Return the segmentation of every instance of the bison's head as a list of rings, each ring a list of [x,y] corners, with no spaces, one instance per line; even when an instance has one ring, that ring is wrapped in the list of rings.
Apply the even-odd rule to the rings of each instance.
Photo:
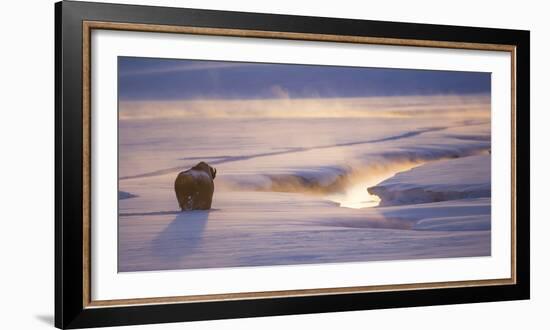
[[[210,175],[213,180],[216,176],[217,170],[206,163],[205,162],[201,162],[192,168],[195,170],[200,170],[210,174]]]

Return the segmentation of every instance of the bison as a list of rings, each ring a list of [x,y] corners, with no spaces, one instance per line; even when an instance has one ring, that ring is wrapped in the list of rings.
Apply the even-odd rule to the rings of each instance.
[[[201,162],[190,169],[179,173],[175,181],[175,191],[179,205],[182,211],[191,210],[207,210],[211,208],[214,189],[214,183],[213,181],[216,176],[216,169],[203,162]]]

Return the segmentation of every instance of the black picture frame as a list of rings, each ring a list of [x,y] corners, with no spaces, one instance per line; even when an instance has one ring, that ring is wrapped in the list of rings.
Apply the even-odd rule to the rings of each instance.
[[[357,20],[174,8],[63,1],[55,4],[55,150],[55,326],[61,328],[79,328],[265,316],[330,312],[402,307],[529,299],[530,281],[529,229],[530,209],[530,153],[529,128],[530,106],[530,31]],[[515,230],[515,284],[489,285],[350,293],[193,302],[92,307],[86,306],[85,255],[86,251],[83,242],[87,228],[82,220],[84,213],[89,211],[85,204],[87,179],[85,172],[85,145],[86,128],[83,108],[85,83],[83,68],[83,30],[85,21],[91,21],[223,29],[250,30],[319,35],[324,35],[460,43],[475,43],[512,46],[515,50],[515,171],[515,212],[517,220]]]

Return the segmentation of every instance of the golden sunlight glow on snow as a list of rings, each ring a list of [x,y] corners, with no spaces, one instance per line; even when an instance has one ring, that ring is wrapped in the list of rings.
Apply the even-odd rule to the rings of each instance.
[[[360,183],[352,186],[343,193],[326,196],[328,200],[339,203],[341,207],[358,209],[378,206],[381,201],[379,197],[368,192],[367,188],[372,187],[392,177],[397,173],[409,170],[417,166],[421,165],[421,163],[409,162],[405,162],[396,167],[386,169],[389,170],[380,172],[372,176],[368,176],[360,181]]]

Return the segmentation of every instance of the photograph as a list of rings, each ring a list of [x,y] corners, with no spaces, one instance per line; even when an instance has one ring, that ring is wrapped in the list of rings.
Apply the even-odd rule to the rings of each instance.
[[[289,63],[268,63],[118,56],[118,272],[130,272],[362,262],[386,262],[418,259],[491,257],[491,72],[452,71]]]

